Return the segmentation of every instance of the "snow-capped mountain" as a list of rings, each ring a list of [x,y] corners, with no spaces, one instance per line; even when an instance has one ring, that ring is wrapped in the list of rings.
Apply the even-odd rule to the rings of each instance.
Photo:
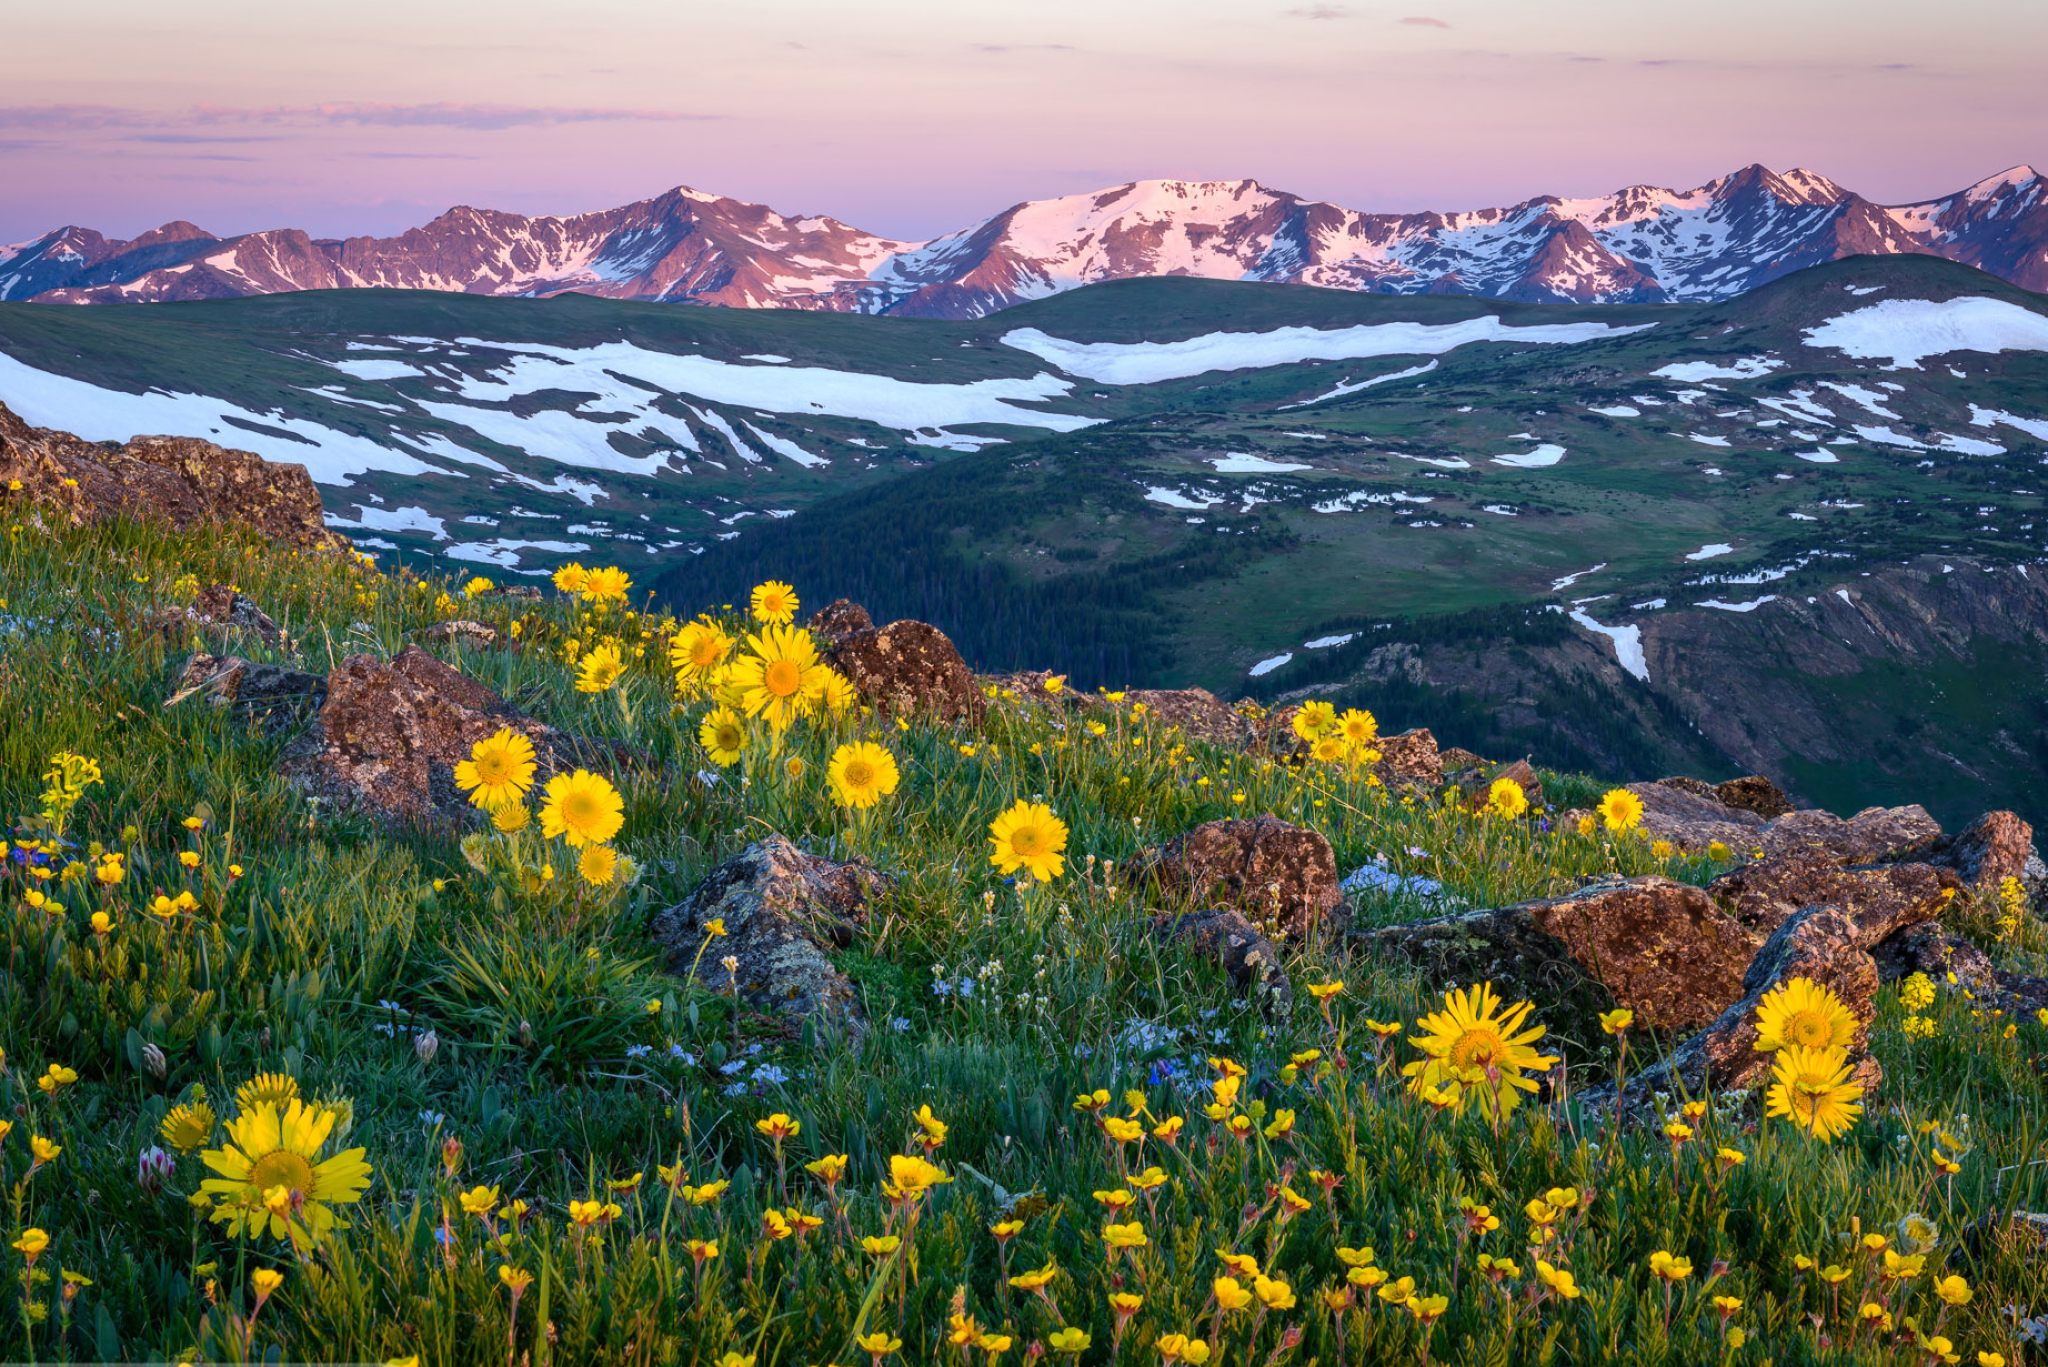
[[[624,208],[569,217],[532,217],[460,207],[398,237],[316,240],[294,229],[218,238],[182,221],[123,242],[74,226],[0,251],[0,299],[68,303],[151,302],[330,288],[393,287],[523,296],[577,291],[625,299],[968,318],[1093,282],[1168,273],[1395,293],[1455,293],[1537,302],[1719,301],[1806,266],[1859,254],[1931,254],[1968,263],[2033,290],[2048,290],[2048,179],[2020,166],[1936,201],[1881,207],[1811,171],[1751,167],[1688,191],[1636,185],[1596,199],[1543,197],[1505,208],[1453,213],[1375,214],[1304,199],[1254,182],[1139,181],[1095,193],[1022,203],[975,225],[922,244],[888,240],[825,217],[799,217],[682,187]]]

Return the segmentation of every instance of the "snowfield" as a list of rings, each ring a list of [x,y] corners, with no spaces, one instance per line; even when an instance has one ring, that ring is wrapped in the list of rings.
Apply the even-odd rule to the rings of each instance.
[[[1805,332],[1808,346],[1838,350],[1854,358],[1887,360],[1893,369],[1919,369],[1921,360],[1958,351],[1994,353],[2010,350],[2048,351],[2048,318],[2006,301],[1976,296],[1965,296],[1943,301],[1892,299],[1833,318]]]
[[[1297,325],[1260,333],[1214,332],[1175,342],[1087,343],[1060,339],[1035,328],[1014,329],[1001,337],[1003,344],[1033,355],[1067,373],[1110,384],[1150,384],[1211,372],[1295,364],[1312,360],[1348,360],[1397,355],[1441,355],[1461,346],[1482,342],[1566,345],[1609,339],[1647,330],[1655,324],[1621,327],[1600,323],[1571,323],[1510,327],[1497,316],[1488,316],[1442,325],[1396,322],[1329,330]]]
[[[1609,638],[1614,648],[1617,660],[1622,669],[1643,682],[1650,680],[1641,639],[1641,631],[1638,625],[1608,626],[1600,624],[1582,609],[1575,609],[1568,614],[1571,620],[1589,631]]]
[[[1669,364],[1650,373],[1654,376],[1686,383],[1696,383],[1719,379],[1745,380],[1759,378],[1784,365],[1783,360],[1760,356],[1740,359],[1727,366],[1705,361]]]
[[[1566,456],[1566,447],[1553,444],[1540,444],[1532,451],[1525,453],[1511,453],[1490,457],[1493,464],[1518,468],[1541,468],[1557,465]]]

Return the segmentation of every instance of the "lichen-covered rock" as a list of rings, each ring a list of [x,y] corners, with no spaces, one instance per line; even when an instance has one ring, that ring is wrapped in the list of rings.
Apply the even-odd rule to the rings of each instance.
[[[1460,780],[1459,786],[1467,804],[1475,809],[1486,805],[1490,800],[1493,785],[1503,780],[1511,781],[1520,788],[1530,807],[1544,806],[1545,799],[1541,783],[1528,759],[1503,764],[1486,766],[1466,773]]]
[[[88,442],[63,431],[33,428],[0,404],[0,488],[19,480],[23,496],[46,516],[75,527],[122,517],[162,520],[180,529],[209,524],[251,529],[273,540],[308,546],[338,546],[347,544],[325,528],[319,496],[305,466],[268,462],[256,455],[188,437],[138,436],[124,444]]]
[[[474,744],[504,727],[520,732],[533,742],[537,760],[536,787],[556,772],[581,767],[615,773],[629,758],[621,748],[606,742],[581,740],[527,716],[486,687],[413,645],[388,660],[364,654],[347,658],[327,677],[327,696],[313,727],[287,757],[287,770],[316,795],[352,804],[385,819],[411,821],[469,813],[470,805],[454,781],[453,765],[468,758]]]
[[[1846,819],[1818,809],[1794,811],[1769,822],[1759,842],[1767,855],[1811,853],[1828,855],[1843,865],[1879,862],[1942,834],[1940,826],[1921,806],[1911,805],[1894,808],[1869,807]]]
[[[1632,1078],[1627,1085],[1629,1108],[1646,1108],[1653,1092],[1700,1097],[1708,1088],[1720,1092],[1754,1089],[1768,1080],[1773,1055],[1757,1051],[1756,1009],[1765,993],[1800,976],[1831,988],[1859,1022],[1849,1049],[1856,1066],[1855,1081],[1873,1089],[1883,1076],[1875,1061],[1864,1052],[1874,1008],[1872,1000],[1880,981],[1876,962],[1859,943],[1861,933],[1853,920],[1837,907],[1815,906],[1803,909],[1778,927],[1751,961],[1742,979],[1742,996],[1721,1012],[1708,1026],[1673,1049],[1665,1060]],[[1580,1095],[1583,1103],[1592,1107],[1612,1104],[1612,1090],[1596,1088]]]
[[[1256,923],[1277,927],[1289,935],[1305,935],[1318,928],[1344,901],[1332,849],[1324,835],[1264,814],[1256,818],[1215,820],[1188,830],[1140,858],[1132,876],[1151,884],[1162,897],[1183,904],[1227,906],[1247,913]]]
[[[942,720],[978,721],[985,711],[985,698],[977,681],[948,637],[936,627],[915,620],[901,620],[877,629],[855,630],[828,645],[824,658],[848,678],[862,698],[887,715],[927,714]]]
[[[2031,824],[2009,811],[1994,811],[1985,814],[1954,835],[1934,835],[1893,853],[1894,858],[1920,861],[1956,872],[1963,884],[1975,889],[1997,889],[2007,877],[2025,881],[2028,862],[2036,857]]]
[[[821,646],[829,646],[851,635],[874,629],[874,624],[864,606],[841,597],[814,613],[808,621],[807,627]]]
[[[1667,780],[1628,784],[1627,789],[1641,800],[1644,810],[1639,831],[1645,839],[1668,841],[1682,853],[1704,854],[1716,841],[1741,854],[1755,845],[1766,822],[1756,813],[1727,805],[1714,795],[1712,789],[1699,780]]]
[[[267,641],[279,641],[283,634],[277,623],[252,600],[229,585],[214,583],[201,590],[191,610],[198,621],[248,632]]]
[[[1846,869],[1828,854],[1808,853],[1768,856],[1728,872],[1709,884],[1708,891],[1737,921],[1767,936],[1802,907],[1826,903],[1840,907],[1858,927],[1859,947],[1866,949],[1904,929],[1937,918],[1957,887],[1954,874],[1921,863]]]
[[[1253,728],[1249,721],[1213,694],[1199,687],[1175,690],[1128,690],[1119,706],[1130,709],[1142,706],[1157,725],[1179,730],[1184,736],[1218,745],[1241,746],[1250,738]]]
[[[491,649],[499,644],[500,634],[496,628],[484,623],[468,619],[453,619],[430,624],[413,633],[418,640],[431,644],[459,644],[474,649]]]
[[[1374,770],[1388,787],[1403,785],[1433,788],[1443,782],[1444,762],[1433,733],[1424,727],[1405,732],[1380,736],[1373,744],[1382,756]]]
[[[686,898],[656,915],[652,930],[670,972],[685,976],[694,969],[696,982],[718,989],[731,984],[750,1007],[795,1017],[822,1016],[859,1035],[866,1023],[852,982],[830,962],[827,949],[851,946],[871,904],[892,885],[888,878],[863,864],[834,862],[805,852],[778,834],[751,845],[713,870]],[[713,935],[708,926],[721,920],[725,935]]]
[[[1151,918],[1150,927],[1154,936],[1167,941],[1188,941],[1202,955],[1215,959],[1224,968],[1238,994],[1277,1015],[1285,1016],[1292,1008],[1292,990],[1276,945],[1235,909],[1214,909],[1176,916],[1164,915]]]
[[[1590,886],[1567,895],[1375,929],[1360,936],[1365,947],[1419,964],[1430,978],[1447,986],[1488,980],[1518,996],[1587,1013],[1616,1004],[1631,1009],[1644,1026],[1689,1030],[1712,1020],[1742,992],[1744,973],[1763,939],[1720,910],[1703,890],[1651,875]]]
[[[1749,811],[1768,820],[1794,811],[1794,803],[1772,780],[1760,775],[1750,775],[1726,781],[1712,787],[1712,795],[1729,807]]]
[[[190,656],[174,680],[172,693],[162,704],[167,709],[199,696],[215,707],[230,707],[262,723],[268,731],[282,730],[306,721],[324,702],[327,692],[326,676],[270,664],[255,663],[241,656],[200,653]]]
[[[1891,982],[1915,972],[1926,974],[1940,990],[1968,992],[1974,1009],[2002,1011],[2011,1018],[2026,1017],[2048,1007],[2048,977],[2017,973],[1996,967],[1980,947],[1950,933],[1936,922],[1914,927],[1876,946],[1872,952],[1884,982]]]

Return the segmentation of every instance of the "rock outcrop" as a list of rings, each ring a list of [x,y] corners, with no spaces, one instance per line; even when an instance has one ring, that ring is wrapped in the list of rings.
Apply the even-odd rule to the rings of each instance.
[[[1764,939],[1721,910],[1704,890],[1651,874],[1622,882],[1598,884],[1561,896],[1376,929],[1359,935],[1361,946],[1370,952],[1395,955],[1421,966],[1429,977],[1448,986],[1488,980],[1514,995],[1576,1009],[1583,1015],[1618,1004],[1632,1010],[1643,1025],[1659,1028],[1692,1030],[1711,1021],[1743,991],[1744,974]]]
[[[1762,846],[1766,854],[1823,854],[1845,865],[1878,862],[1942,834],[1939,824],[1920,806],[1910,805],[1894,808],[1867,808],[1846,819],[1818,809],[1797,810],[1770,822],[1763,833]]]
[[[852,982],[831,963],[827,950],[851,946],[871,904],[891,886],[889,878],[860,863],[837,863],[805,852],[778,834],[751,845],[713,870],[686,898],[656,915],[652,930],[670,971],[716,990],[730,985],[754,1009],[796,1017],[821,1016],[857,1034],[865,1031],[865,1020]],[[712,922],[722,923],[723,935],[712,931]]]
[[[1320,833],[1265,815],[1254,818],[1215,820],[1193,828],[1143,856],[1131,871],[1135,880],[1150,884],[1163,899],[1184,905],[1225,906],[1245,913],[1259,924],[1276,926],[1292,937],[1317,931],[1344,901],[1331,845]]]
[[[901,620],[880,628],[853,629],[831,641],[823,652],[825,659],[847,677],[863,699],[888,716],[923,714],[946,720],[978,721],[985,711],[985,699],[976,680],[950,639],[936,627],[915,620]],[[844,604],[843,620],[852,621],[851,612],[862,612],[856,605]]]
[[[301,545],[346,545],[325,528],[318,494],[305,466],[267,462],[259,456],[193,438],[138,436],[124,444],[88,442],[65,432],[34,428],[0,404],[0,489],[18,480],[20,494],[49,518],[74,527],[118,518],[159,519],[181,529],[211,524],[252,530],[272,540]]]
[[[2009,811],[1990,811],[1954,835],[1932,835],[1894,853],[1893,858],[1924,862],[1953,871],[1969,888],[1996,890],[2007,877],[2027,882],[2029,860],[2037,860],[2031,824]]]
[[[1751,775],[1726,781],[1712,787],[1712,795],[1726,806],[1751,812],[1768,820],[1795,810],[1792,800],[1775,784],[1765,776]]]
[[[1881,1069],[1864,1051],[1881,975],[1855,922],[1838,907],[1807,907],[1778,927],[1755,955],[1742,979],[1742,995],[1715,1018],[1711,1024],[1673,1049],[1666,1059],[1626,1082],[1630,1108],[1646,1108],[1653,1093],[1662,1091],[1675,1100],[1680,1094],[1699,1098],[1708,1088],[1720,1092],[1754,1089],[1768,1080],[1773,1055],[1755,1050],[1757,1008],[1766,992],[1801,976],[1832,989],[1859,1022],[1849,1049],[1857,1068],[1855,1079],[1869,1089],[1882,1079]],[[1612,1089],[1595,1089],[1581,1094],[1582,1103],[1594,1107],[1612,1104]]]
[[[1863,947],[1869,947],[1906,928],[1935,919],[1954,894],[1956,875],[1922,863],[1846,868],[1826,854],[1808,853],[1772,856],[1742,866],[1710,882],[1707,892],[1738,921],[1760,935],[1768,935],[1806,905],[1831,904],[1843,908],[1856,924]]]
[[[287,769],[316,795],[356,805],[383,819],[410,821],[467,814],[471,806],[454,782],[453,765],[468,758],[474,744],[504,727],[520,732],[533,743],[537,759],[536,788],[554,773],[579,767],[616,772],[629,757],[613,743],[579,739],[529,717],[484,686],[413,645],[389,659],[368,655],[349,656],[327,678],[325,700],[307,733],[286,758]]]
[[[1746,853],[1758,840],[1766,821],[1754,812],[1728,805],[1717,797],[1711,787],[1698,780],[1665,780],[1627,785],[1627,790],[1637,796],[1644,808],[1639,832],[1647,839],[1669,841],[1680,853],[1703,854],[1717,841],[1735,853]]]
[[[1198,953],[1217,961],[1227,974],[1237,994],[1283,1017],[1293,1007],[1292,989],[1277,946],[1236,909],[1213,909],[1179,916],[1165,915],[1154,917],[1150,923],[1151,934],[1165,942],[1182,941],[1192,944]]]
[[[167,709],[199,696],[215,707],[232,708],[272,731],[285,730],[307,721],[325,701],[328,689],[326,676],[270,664],[256,663],[238,655],[193,654],[181,669],[163,706]]]

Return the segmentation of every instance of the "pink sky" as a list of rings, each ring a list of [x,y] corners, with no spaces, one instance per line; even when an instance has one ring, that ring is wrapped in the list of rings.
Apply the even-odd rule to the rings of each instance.
[[[2048,163],[2048,112],[2037,64],[2048,47],[2048,8],[2034,0],[1727,0],[1685,7],[1629,0],[1428,0],[1236,3],[1225,0],[841,0],[589,0],[577,6],[521,0],[370,0],[317,10],[259,0],[104,0],[88,7],[23,6],[0,44],[0,243],[76,222],[122,238],[177,217],[221,234],[292,225],[323,235],[399,232],[458,202],[532,213],[608,208],[682,183],[907,238],[932,237],[1020,201],[1148,177],[1243,178],[1365,210],[1455,209],[1507,203],[1538,194],[1588,195],[1643,181],[1685,188],[1751,162],[1813,168],[1882,203],[1932,198],[2018,162]]]

